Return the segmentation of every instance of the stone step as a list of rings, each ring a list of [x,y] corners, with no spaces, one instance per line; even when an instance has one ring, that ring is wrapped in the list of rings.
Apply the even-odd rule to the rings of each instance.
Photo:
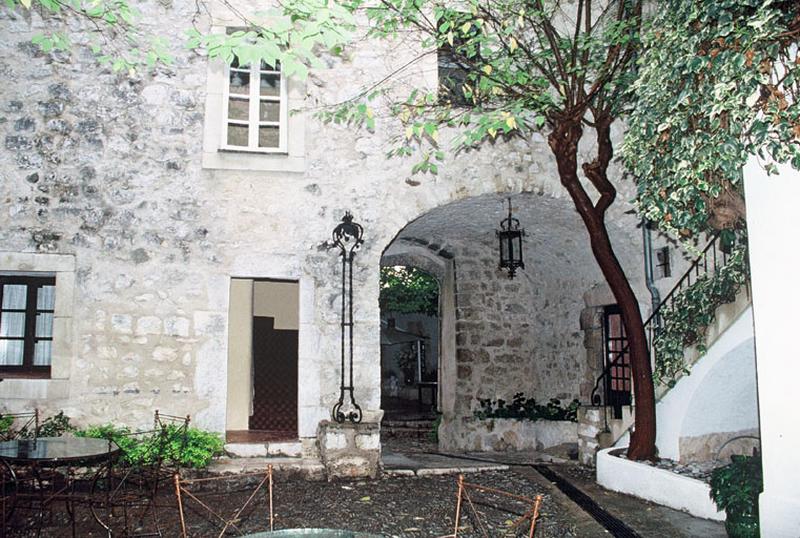
[[[225,443],[224,450],[229,457],[236,458],[255,458],[278,457],[300,458],[302,455],[302,444],[298,441],[290,442],[271,442],[249,443]]]
[[[383,439],[396,438],[427,438],[432,432],[432,427],[428,428],[395,427],[388,427],[390,428],[383,427],[381,431],[381,435]]]
[[[206,470],[211,475],[233,474],[266,471],[269,465],[273,465],[273,471],[277,473],[296,474],[310,480],[322,480],[326,478],[325,468],[319,459],[311,458],[277,457],[259,457],[237,458],[223,457],[214,461]]]

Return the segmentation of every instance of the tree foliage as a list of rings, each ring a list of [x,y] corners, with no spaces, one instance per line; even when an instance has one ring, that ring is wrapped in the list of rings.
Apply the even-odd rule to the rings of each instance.
[[[48,20],[48,31],[34,36],[32,40],[44,52],[58,51],[70,53],[76,44],[88,46],[101,65],[108,65],[114,72],[123,71],[133,72],[138,68],[152,68],[159,64],[172,64],[173,58],[169,51],[169,43],[166,37],[148,33],[142,24],[142,16],[137,8],[126,0],[5,0],[6,6],[12,10],[22,9],[37,13],[44,19]],[[65,19],[83,22],[83,26],[77,32]]]
[[[764,161],[791,162],[793,167],[800,169],[800,63],[797,46],[800,35],[800,4],[791,1],[761,0],[670,0],[658,11],[643,39],[643,52],[638,61],[639,75],[633,87],[629,125],[623,150],[626,165],[637,177],[639,188],[637,203],[644,217],[685,238],[713,229],[730,229],[743,226],[744,208],[742,193],[741,169],[750,156],[757,155]]]
[[[403,313],[422,313],[427,315],[434,316],[438,314],[438,303],[439,289],[437,279],[425,272],[414,267],[397,266],[381,268],[380,283],[380,293],[379,302],[382,311],[387,311]]]

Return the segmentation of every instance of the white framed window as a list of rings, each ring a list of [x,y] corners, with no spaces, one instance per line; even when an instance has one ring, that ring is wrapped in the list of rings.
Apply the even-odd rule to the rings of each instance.
[[[288,105],[286,77],[282,76],[279,62],[274,67],[264,63],[242,66],[235,60],[225,68],[226,81],[223,92],[223,123],[221,148],[225,150],[265,153],[287,153]]]

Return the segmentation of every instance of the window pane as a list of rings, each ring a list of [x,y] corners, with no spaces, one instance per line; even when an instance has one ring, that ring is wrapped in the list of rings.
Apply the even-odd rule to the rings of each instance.
[[[54,310],[55,302],[55,286],[43,286],[38,289],[37,300],[37,310]]]
[[[248,146],[248,126],[242,125],[228,124],[227,143],[233,146]]]
[[[52,337],[53,317],[53,313],[40,313],[36,315],[36,320],[35,333],[36,337]]]
[[[250,75],[248,72],[230,71],[230,93],[249,94],[250,80]]]
[[[26,309],[27,286],[23,284],[19,285],[3,285],[3,294],[2,309]]]
[[[260,121],[273,121],[277,122],[280,121],[280,102],[274,101],[266,101],[262,100],[260,103],[260,113],[259,117]]]
[[[280,143],[279,134],[279,127],[275,126],[264,126],[259,128],[259,147],[272,148],[278,148]]]
[[[7,312],[3,312],[0,318],[0,336],[4,337],[8,336],[15,337],[23,337],[25,330],[25,313]]]
[[[46,366],[51,364],[51,358],[52,342],[48,340],[44,341],[39,341],[35,343],[34,356],[33,364],[36,366]]]
[[[276,74],[260,74],[260,95],[265,96],[280,96],[280,75]]]
[[[261,71],[279,71],[280,69],[280,61],[276,61],[274,66],[270,65],[262,59],[260,66]]]
[[[22,365],[23,361],[23,353],[24,345],[22,340],[0,340],[0,365]]]
[[[247,121],[249,118],[249,100],[245,99],[229,98],[228,118],[230,119]]]

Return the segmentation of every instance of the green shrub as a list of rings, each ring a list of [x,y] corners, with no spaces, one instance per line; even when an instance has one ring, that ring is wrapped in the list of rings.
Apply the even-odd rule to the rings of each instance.
[[[139,435],[127,428],[106,424],[87,428],[76,432],[76,436],[109,439],[118,445],[123,453],[122,462],[134,465],[149,465],[160,460],[195,468],[205,468],[214,457],[221,454],[224,443],[219,434],[194,428],[187,428],[185,436],[181,427],[174,425],[167,425],[163,431]]]
[[[8,432],[14,420],[13,417],[5,416],[0,416],[0,434],[4,434]]]
[[[752,456],[734,455],[730,464],[716,469],[712,472],[710,483],[710,496],[719,509],[726,511],[726,529],[730,536],[743,537],[759,537],[758,522],[758,498],[763,488],[763,480],[760,454]]]
[[[526,398],[522,392],[514,394],[510,404],[503,400],[479,399],[480,409],[473,414],[479,419],[494,418],[509,418],[531,420],[563,420],[577,422],[577,411],[580,406],[580,402],[576,398],[566,406],[562,406],[560,400],[553,398],[545,405],[537,404],[534,398]]]
[[[76,429],[71,425],[71,421],[70,417],[66,416],[63,411],[59,411],[56,415],[47,418],[40,423],[39,428],[39,437],[60,437],[66,433],[74,431]]]

